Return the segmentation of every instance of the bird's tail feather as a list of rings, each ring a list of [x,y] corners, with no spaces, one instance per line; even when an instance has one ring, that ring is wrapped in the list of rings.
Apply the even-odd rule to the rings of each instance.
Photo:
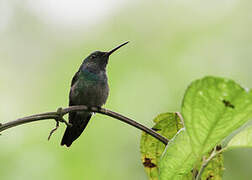
[[[70,120],[72,125],[71,127],[67,127],[62,139],[61,144],[62,146],[65,145],[68,147],[79,137],[84,130],[88,123],[92,115],[90,114],[79,113],[73,112],[76,114],[69,114]]]

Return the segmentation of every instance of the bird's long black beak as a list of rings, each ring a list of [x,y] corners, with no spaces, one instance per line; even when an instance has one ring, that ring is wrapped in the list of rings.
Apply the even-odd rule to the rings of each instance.
[[[109,56],[114,52],[120,48],[130,42],[128,41],[124,43],[111,50],[104,55]]]

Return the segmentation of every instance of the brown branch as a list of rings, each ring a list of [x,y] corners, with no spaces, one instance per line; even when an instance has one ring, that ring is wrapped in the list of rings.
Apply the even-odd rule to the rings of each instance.
[[[103,108],[95,107],[88,107],[83,105],[81,106],[71,106],[67,108],[61,109],[63,108],[59,108],[56,112],[50,112],[39,114],[37,114],[22,118],[20,118],[16,120],[2,124],[0,122],[0,132],[13,127],[24,124],[37,121],[44,120],[52,119],[57,121],[58,122],[62,122],[66,124],[67,126],[71,126],[71,124],[64,120],[63,116],[70,112],[83,111],[95,112],[98,113],[106,115],[112,117],[121,121],[137,128],[145,132],[154,137],[165,144],[166,145],[168,144],[169,140],[156,132],[153,130],[131,119],[120,114]],[[56,130],[54,130],[49,134],[51,134]]]

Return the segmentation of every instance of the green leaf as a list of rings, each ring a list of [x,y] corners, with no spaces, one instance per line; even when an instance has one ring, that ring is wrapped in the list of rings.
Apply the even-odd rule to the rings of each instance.
[[[223,157],[222,153],[219,153],[211,160],[210,161],[204,169],[202,174],[201,176],[201,180],[222,180],[223,170],[224,172],[224,166]],[[192,180],[193,175],[192,171],[185,176],[184,176],[183,180]],[[200,165],[197,166],[196,171],[194,175],[195,176],[197,176],[199,172],[199,170],[203,162],[201,161]],[[208,157],[204,157],[205,161],[211,155],[212,151],[208,154]]]
[[[223,157],[222,153],[218,154],[208,163],[208,164],[205,168],[201,177],[202,180],[221,180],[222,178],[223,173],[224,169]],[[209,153],[209,157],[210,155],[212,153]]]
[[[143,163],[145,170],[150,180],[157,180],[159,175],[159,167],[160,157],[165,149],[165,145],[161,142],[149,135],[145,133],[143,133],[141,139],[140,147],[142,163]],[[181,121],[176,113],[163,113],[158,116],[153,120],[156,124],[153,128],[153,129],[167,138],[170,139],[179,131],[179,129],[183,127]]]
[[[252,148],[252,126],[250,126],[248,127],[237,134],[230,140],[227,146],[228,149],[235,148],[247,147]]]
[[[191,148],[190,140],[188,135],[184,129],[180,129],[182,130],[171,140],[166,148],[161,160],[160,165],[160,180],[166,180],[170,179],[175,180],[191,180],[193,176],[193,169],[196,168],[196,172],[200,171],[199,170],[200,164],[203,164],[201,159],[199,164],[198,159],[194,154]],[[202,180],[208,179],[215,180],[221,180],[223,172],[223,154],[219,154],[211,160],[206,167],[201,177]],[[203,159],[207,159],[210,155],[212,151],[211,152]]]
[[[197,160],[193,153],[192,154],[191,146],[188,135],[182,130],[183,126],[181,121],[176,113],[165,113],[161,114],[154,119],[155,124],[156,125],[152,128],[164,136],[171,140],[165,149],[165,145],[161,142],[149,135],[145,133],[142,134],[141,143],[140,147],[142,156],[142,161],[146,172],[150,180],[156,180],[161,179],[161,175],[159,179],[160,171],[164,179],[175,179],[192,180],[192,170]],[[203,174],[202,177],[211,177],[212,179],[219,180],[217,177],[221,177],[221,173],[223,168],[222,155],[210,161]],[[160,167],[161,162],[160,157],[162,156],[164,149],[165,153],[162,158],[162,163],[163,165],[161,169]],[[176,135],[179,130],[181,130],[180,135]]]
[[[186,129],[189,136],[192,147],[193,152],[199,157],[208,152],[215,146],[219,143],[227,136],[233,131],[238,128],[242,125],[248,120],[252,117],[252,95],[251,91],[247,91],[239,85],[234,82],[234,81],[222,78],[212,77],[205,77],[205,78],[195,81],[189,86],[185,94],[182,106],[182,113]]]
[[[165,152],[160,163],[160,180],[182,180],[189,179],[188,176],[192,177],[192,175],[187,173],[191,173],[192,170],[197,160],[196,156],[193,153],[191,147],[190,140],[188,135],[184,129],[180,129],[182,130],[172,139],[170,141],[166,148]]]

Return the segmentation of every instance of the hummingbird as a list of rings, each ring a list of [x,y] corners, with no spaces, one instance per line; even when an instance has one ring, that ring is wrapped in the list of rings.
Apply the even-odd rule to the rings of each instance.
[[[80,105],[85,105],[89,107],[100,107],[105,104],[108,97],[109,91],[108,80],[107,76],[106,69],[110,55],[117,50],[128,43],[129,41],[122,44],[107,52],[97,51],[94,52],[84,59],[79,69],[75,74],[71,82],[71,86],[69,96],[69,106]],[[86,127],[93,113],[91,112],[82,112],[70,112],[68,117],[69,121],[72,125],[72,126],[67,127],[63,136],[61,143],[62,146],[65,145],[69,148],[73,142],[80,136]]]

